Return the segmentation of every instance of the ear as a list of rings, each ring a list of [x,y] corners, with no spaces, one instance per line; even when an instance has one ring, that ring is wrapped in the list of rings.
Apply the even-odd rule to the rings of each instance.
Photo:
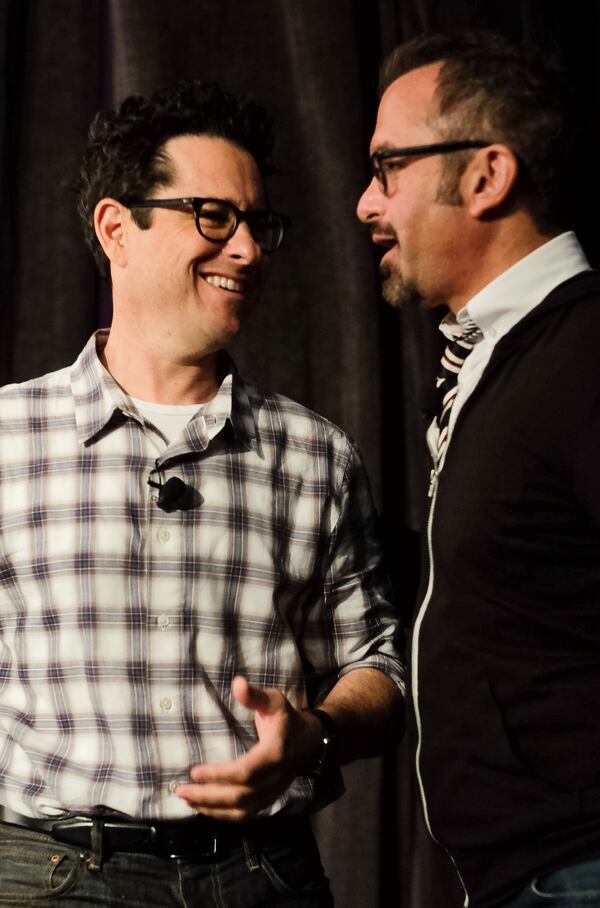
[[[516,182],[519,165],[514,152],[505,144],[493,144],[482,149],[476,153],[466,170],[461,181],[461,191],[465,205],[472,216],[479,219],[493,212],[505,202]]]
[[[126,242],[128,221],[130,217],[129,210],[117,201],[111,198],[102,198],[96,206],[94,213],[94,224],[97,238],[112,265],[123,267],[127,264],[127,249]]]

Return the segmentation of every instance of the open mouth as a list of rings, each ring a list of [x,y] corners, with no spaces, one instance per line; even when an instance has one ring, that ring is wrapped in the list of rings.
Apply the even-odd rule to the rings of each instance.
[[[201,274],[200,276],[211,286],[231,292],[241,293],[243,291],[244,287],[242,283],[231,278],[221,275],[211,274],[207,275]]]
[[[377,242],[377,250],[380,254],[380,262],[387,258],[389,254],[393,252],[398,246],[398,241],[394,238],[387,237]]]
[[[397,239],[395,235],[389,234],[385,234],[373,232],[372,235],[372,239],[373,243],[385,250],[388,250],[397,245]]]

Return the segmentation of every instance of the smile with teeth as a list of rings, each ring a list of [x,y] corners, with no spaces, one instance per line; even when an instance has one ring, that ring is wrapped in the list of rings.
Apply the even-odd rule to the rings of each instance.
[[[227,277],[219,275],[209,275],[204,277],[205,281],[213,286],[230,291],[241,292],[243,288],[241,283]]]

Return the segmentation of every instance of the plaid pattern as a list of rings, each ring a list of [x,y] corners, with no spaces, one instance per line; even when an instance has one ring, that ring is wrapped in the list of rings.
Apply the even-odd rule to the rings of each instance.
[[[199,762],[228,760],[243,753],[255,740],[253,717],[231,699],[230,684],[235,673],[245,674],[251,683],[280,688],[297,707],[311,703],[343,674],[358,667],[377,667],[403,685],[403,670],[394,645],[397,627],[373,534],[373,512],[366,478],[355,446],[337,427],[284,397],[265,394],[230,370],[216,396],[167,448],[100,364],[93,337],[73,367],[0,391],[0,802],[22,813],[40,816],[105,807],[142,819],[186,816],[191,809],[173,794],[174,784],[189,778],[189,767]],[[178,476],[197,491],[193,509],[166,513],[156,506],[156,491],[146,484],[152,478]],[[295,809],[316,798],[312,780],[298,778],[271,812],[293,801]]]

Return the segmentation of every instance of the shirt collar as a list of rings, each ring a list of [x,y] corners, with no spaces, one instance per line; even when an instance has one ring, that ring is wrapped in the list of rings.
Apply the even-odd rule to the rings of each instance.
[[[254,410],[251,404],[246,384],[239,374],[232,358],[225,352],[220,353],[218,366],[220,375],[223,377],[215,396],[207,402],[198,418],[194,417],[186,426],[186,437],[192,449],[205,449],[208,443],[206,428],[210,425],[223,426],[228,422],[231,426],[235,437],[244,446],[253,450],[258,449],[258,430]],[[173,452],[169,448],[168,457],[173,456]]]
[[[496,341],[507,333],[518,322],[545,299],[552,290],[575,275],[590,269],[589,263],[574,233],[569,231],[559,235],[548,241],[510,267],[482,289],[458,313],[456,317],[450,312],[442,321],[440,327],[445,336],[451,338],[462,330],[466,322],[473,321],[482,331],[484,336]]]
[[[108,336],[108,329],[101,329],[92,336],[71,369],[71,387],[74,400],[77,435],[79,443],[88,443],[106,427],[118,412],[139,420],[137,412],[131,412],[131,407],[125,394],[101,363],[98,355],[106,343]]]
[[[109,329],[100,329],[92,336],[71,369],[71,385],[74,402],[78,441],[83,444],[90,442],[111,423],[118,424],[117,415],[143,423],[142,419],[129,398],[102,364],[99,356],[108,339]],[[245,382],[239,375],[232,359],[225,352],[220,355],[220,373],[223,377],[216,395],[208,402],[199,416],[190,420],[188,438],[192,448],[204,449],[207,443],[205,427],[207,419],[224,424],[229,421],[236,437],[243,445],[254,450],[258,449],[258,429],[255,415]]]

